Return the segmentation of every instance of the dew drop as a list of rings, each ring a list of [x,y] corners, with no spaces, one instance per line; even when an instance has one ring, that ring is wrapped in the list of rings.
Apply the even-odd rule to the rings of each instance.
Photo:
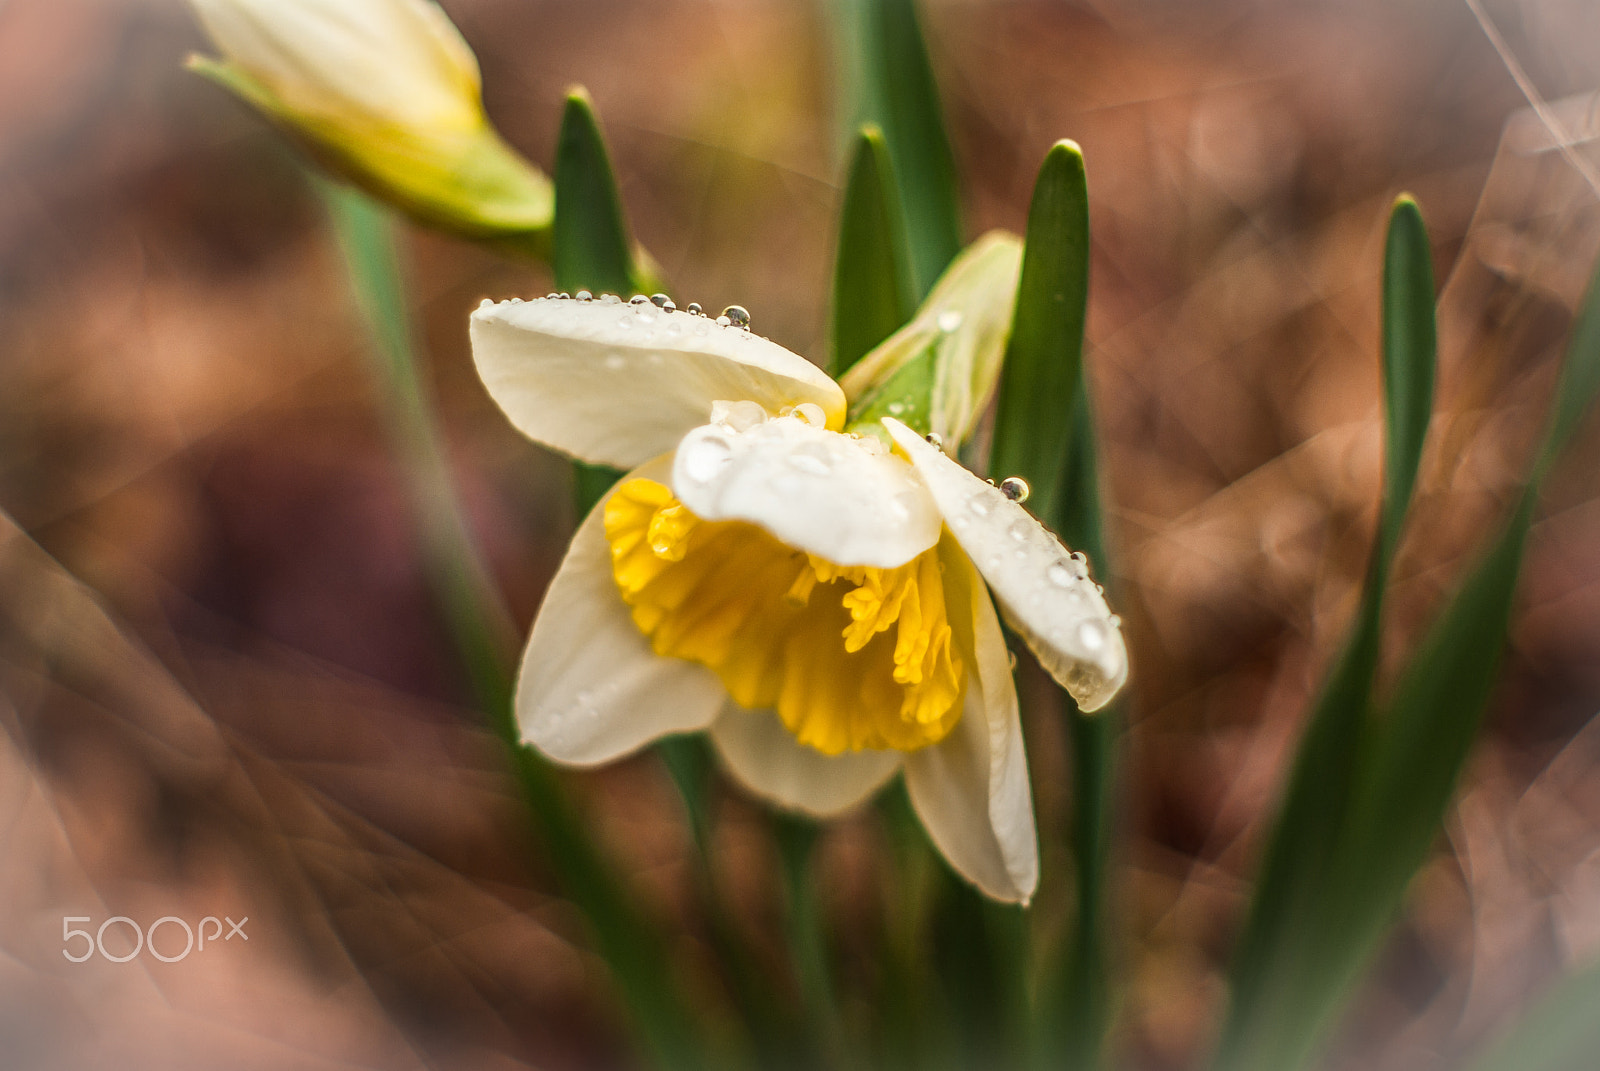
[[[1046,579],[1054,586],[1065,589],[1071,587],[1079,577],[1075,570],[1060,561],[1049,566],[1046,572]]]
[[[1090,620],[1080,624],[1077,631],[1077,639],[1084,649],[1091,652],[1098,652],[1106,644],[1106,634],[1105,627],[1101,622]]]
[[[733,452],[729,443],[720,437],[707,436],[687,445],[680,460],[684,475],[692,481],[704,483],[712,479],[731,461]]]
[[[593,294],[587,290],[580,290],[574,295],[576,300],[583,302],[590,302],[593,298]]]
[[[642,309],[637,314],[637,319],[641,322],[647,324],[654,323],[657,318],[655,312]]]
[[[571,296],[568,292],[562,292],[557,296],[561,300],[570,300]]]
[[[794,449],[788,459],[793,467],[808,474],[816,476],[828,476],[832,470],[830,454],[826,447],[820,443],[811,442],[802,444]]]
[[[962,312],[952,309],[941,312],[936,322],[940,330],[946,334],[954,332],[960,328],[964,319]]]
[[[545,300],[554,300],[558,299],[560,295],[555,292],[550,292],[545,296]]]
[[[768,414],[759,403],[749,400],[740,400],[732,402],[717,402],[712,405],[711,419],[713,423],[719,423],[737,433],[743,433],[765,422]]]
[[[1014,502],[1021,503],[1026,502],[1030,496],[1031,489],[1027,481],[1020,477],[1012,476],[1004,479],[1000,484],[1000,488],[1007,498]]]
[[[971,496],[967,502],[968,509],[975,515],[982,517],[987,515],[990,511],[989,494],[980,491]]]
[[[600,298],[601,303],[609,305],[620,304],[620,298],[617,294],[611,293],[603,293]]]
[[[793,410],[793,415],[808,425],[823,428],[826,424],[826,414],[820,405],[810,402],[805,402],[795,406]]]
[[[1027,542],[1034,528],[1026,520],[1018,520],[1009,527],[1008,533],[1015,542],[1022,543]]]
[[[659,308],[665,308],[673,303],[670,298],[666,293],[657,293],[650,295],[649,301]]]
[[[629,303],[636,306],[647,304],[650,302],[650,298],[643,294],[635,294],[631,299]]]
[[[942,436],[936,432],[930,432],[924,437],[927,442],[942,451],[944,447],[944,441]]]
[[[895,495],[890,501],[890,510],[897,521],[904,522],[910,520],[919,502],[918,496],[911,492],[902,492]]]
[[[716,324],[723,327],[731,326],[732,321],[725,315],[720,315],[715,319]]]
[[[703,315],[703,307],[697,302],[691,302],[686,306],[685,311],[692,315],[698,316]]]
[[[744,307],[737,305],[729,305],[722,311],[722,317],[726,317],[731,324],[743,328],[748,328],[751,321],[750,313]]]

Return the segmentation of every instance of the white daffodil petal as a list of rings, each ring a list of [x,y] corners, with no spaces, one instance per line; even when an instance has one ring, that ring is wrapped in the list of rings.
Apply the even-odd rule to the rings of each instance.
[[[470,330],[475,364],[490,394],[524,435],[584,461],[628,468],[673,449],[685,433],[707,422],[716,401],[752,401],[772,413],[809,402],[820,408],[829,426],[841,426],[847,404],[840,388],[821,370],[779,345],[739,327],[723,326],[706,317],[609,299],[543,299],[484,304],[472,315]]]
[[[909,465],[891,454],[880,441],[826,430],[798,417],[780,417],[741,430],[729,423],[716,423],[697,428],[684,437],[677,451],[672,487],[675,494],[692,513],[706,520],[740,520],[758,525],[786,544],[840,565],[863,565],[890,568],[903,564],[937,543],[942,523],[935,503]]]
[[[990,896],[1003,901],[1027,903],[1037,886],[1039,866],[1033,810],[1017,699],[1007,650],[992,604],[969,562],[947,564],[946,577],[952,589],[963,583],[972,609],[971,622],[977,665],[969,683],[962,719],[942,743],[908,754],[904,764],[909,797],[929,835],[952,866]],[[965,571],[964,579],[951,575]]]
[[[1111,614],[1100,588],[1089,577],[1084,557],[1069,553],[1059,540],[1022,507],[954,461],[897,420],[883,420],[896,444],[910,457],[954,535],[989,584],[1013,628],[1020,633],[1046,670],[1070,693],[1085,713],[1102,708],[1125,683],[1128,669],[1126,651],[1118,620]]]
[[[859,751],[830,756],[799,743],[772,710],[750,711],[730,701],[710,729],[711,738],[731,775],[751,793],[781,806],[822,818],[834,816],[856,806],[876,792],[900,768],[901,754],[893,751]]]
[[[557,761],[578,765],[598,764],[615,759],[663,735],[702,729],[711,723],[727,696],[713,672],[690,661],[658,657],[633,621],[613,578],[610,548],[604,535],[604,501],[582,523],[545,597],[525,651],[517,684],[515,707],[524,738]],[[670,458],[661,458],[644,466],[631,475],[663,481],[670,467]]]

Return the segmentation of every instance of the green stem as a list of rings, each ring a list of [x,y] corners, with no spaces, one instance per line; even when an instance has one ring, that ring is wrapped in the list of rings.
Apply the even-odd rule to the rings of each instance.
[[[699,1071],[709,1064],[673,980],[662,937],[637,908],[625,886],[575,813],[551,764],[522,743],[513,711],[510,669],[515,635],[462,520],[429,393],[421,375],[391,222],[383,210],[352,189],[319,182],[346,264],[354,295],[372,337],[372,365],[393,446],[406,471],[413,510],[430,579],[474,692],[510,751],[514,773],[563,892],[585,913],[599,951],[611,967],[646,1048],[659,1067]]]
[[[779,813],[772,823],[781,863],[786,903],[785,933],[811,1032],[817,1036],[817,1048],[827,1064],[837,1068],[854,1067],[829,967],[825,929],[814,866],[814,851],[820,832],[815,822],[799,816]]]

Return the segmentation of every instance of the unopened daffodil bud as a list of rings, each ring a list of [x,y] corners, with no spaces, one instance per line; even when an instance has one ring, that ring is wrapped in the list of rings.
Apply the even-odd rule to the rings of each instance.
[[[910,322],[870,351],[839,382],[850,402],[850,429],[883,437],[881,418],[892,417],[924,434],[933,433],[953,447],[968,438],[994,392],[1002,366],[1021,265],[1022,241],[1005,231],[991,231],[978,239],[952,261]]]
[[[223,58],[191,57],[190,67],[220,83],[301,138],[319,158],[347,178],[427,223],[474,237],[503,238],[517,236],[538,246],[551,223],[552,195],[549,180],[503,141],[485,116],[476,58],[445,14],[432,0],[192,0],[192,5]]]

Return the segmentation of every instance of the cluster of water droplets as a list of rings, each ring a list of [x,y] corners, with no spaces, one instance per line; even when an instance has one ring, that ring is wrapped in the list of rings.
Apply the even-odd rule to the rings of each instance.
[[[948,458],[930,456],[917,461],[948,523],[1008,612],[1009,618],[1050,671],[1090,710],[1099,707],[1119,686],[1126,672],[1126,652],[1120,636],[1120,622],[1105,603],[1103,588],[1091,579],[1086,555],[1070,550],[1021,506],[1031,492],[1024,478],[1013,476],[998,482],[980,480]],[[930,446],[942,448],[937,436],[928,436]]]
[[[720,326],[750,330],[751,316],[747,309],[739,305],[727,305],[717,317],[708,317],[699,302],[690,302],[681,311],[690,316],[708,318]],[[586,289],[574,293],[550,291],[541,301],[575,301],[583,303],[594,302],[609,305],[618,305],[624,303],[618,294],[606,292],[596,295]],[[667,313],[679,312],[678,306],[669,295],[660,292],[650,295],[637,293],[626,302],[648,314],[647,305]],[[490,308],[494,302],[486,297],[480,304],[480,308]],[[514,296],[509,303],[521,304],[524,300]]]

